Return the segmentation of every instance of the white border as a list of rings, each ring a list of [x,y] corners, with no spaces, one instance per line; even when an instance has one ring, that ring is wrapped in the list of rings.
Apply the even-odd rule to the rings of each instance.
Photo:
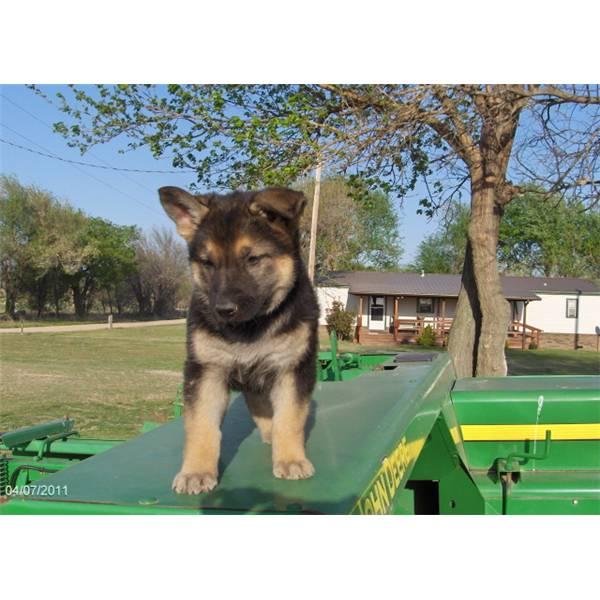
[[[415,2],[382,0],[305,0],[293,3],[269,0],[214,2],[181,1],[177,3],[104,0],[100,2],[86,3],[65,0],[43,1],[24,0],[3,3],[3,29],[0,41],[3,83],[184,82],[216,83],[285,82],[492,82],[598,83],[598,4],[587,0],[571,0],[567,3],[552,0],[507,0],[487,3],[464,0]]]
[[[67,518],[1,517],[2,536],[3,598],[35,596],[66,599],[171,598],[184,597],[240,599],[253,598],[287,600],[407,598],[410,593],[419,598],[501,599],[512,598],[592,598],[598,591],[596,546],[600,529],[600,520],[558,517],[435,517],[203,517]]]

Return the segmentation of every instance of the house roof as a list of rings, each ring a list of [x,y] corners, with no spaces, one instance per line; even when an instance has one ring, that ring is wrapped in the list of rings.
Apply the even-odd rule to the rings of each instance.
[[[564,277],[549,278],[545,277],[532,277],[506,276],[502,278],[510,281],[511,289],[524,289],[535,292],[544,293],[599,293],[600,289],[597,284],[590,280],[580,278]]]
[[[348,287],[351,294],[370,294],[445,297],[458,297],[461,283],[461,276],[448,274],[425,274],[406,272],[354,271],[356,272],[333,272],[319,281],[320,286],[341,286]],[[552,278],[501,276],[503,291],[506,298],[512,300],[541,300],[534,292],[590,292],[600,293],[598,286],[589,280],[573,278]]]

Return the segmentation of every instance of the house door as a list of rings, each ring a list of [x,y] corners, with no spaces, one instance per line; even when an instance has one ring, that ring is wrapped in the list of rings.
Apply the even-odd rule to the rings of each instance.
[[[383,331],[385,328],[385,296],[370,296],[369,315],[369,330]]]

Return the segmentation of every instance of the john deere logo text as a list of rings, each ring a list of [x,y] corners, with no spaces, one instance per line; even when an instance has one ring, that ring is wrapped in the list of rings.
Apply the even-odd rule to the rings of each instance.
[[[403,437],[400,443],[391,454],[383,459],[382,464],[376,476],[370,486],[357,503],[352,512],[354,514],[385,514],[389,513],[394,497],[413,458],[409,445]]]

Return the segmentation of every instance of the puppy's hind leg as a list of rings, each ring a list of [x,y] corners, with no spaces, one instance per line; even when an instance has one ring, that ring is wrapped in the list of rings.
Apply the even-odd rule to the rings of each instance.
[[[258,428],[263,442],[268,444],[272,444],[272,430],[273,408],[268,393],[263,394],[247,391],[244,394],[249,411]]]
[[[188,365],[186,369],[186,378],[190,375],[190,371],[200,371],[195,379],[186,381],[186,394],[184,408],[184,418],[185,440],[182,465],[171,486],[179,494],[197,494],[209,491],[217,485],[218,463],[220,452],[221,433],[220,428],[229,399],[229,393],[225,373],[216,369]]]

